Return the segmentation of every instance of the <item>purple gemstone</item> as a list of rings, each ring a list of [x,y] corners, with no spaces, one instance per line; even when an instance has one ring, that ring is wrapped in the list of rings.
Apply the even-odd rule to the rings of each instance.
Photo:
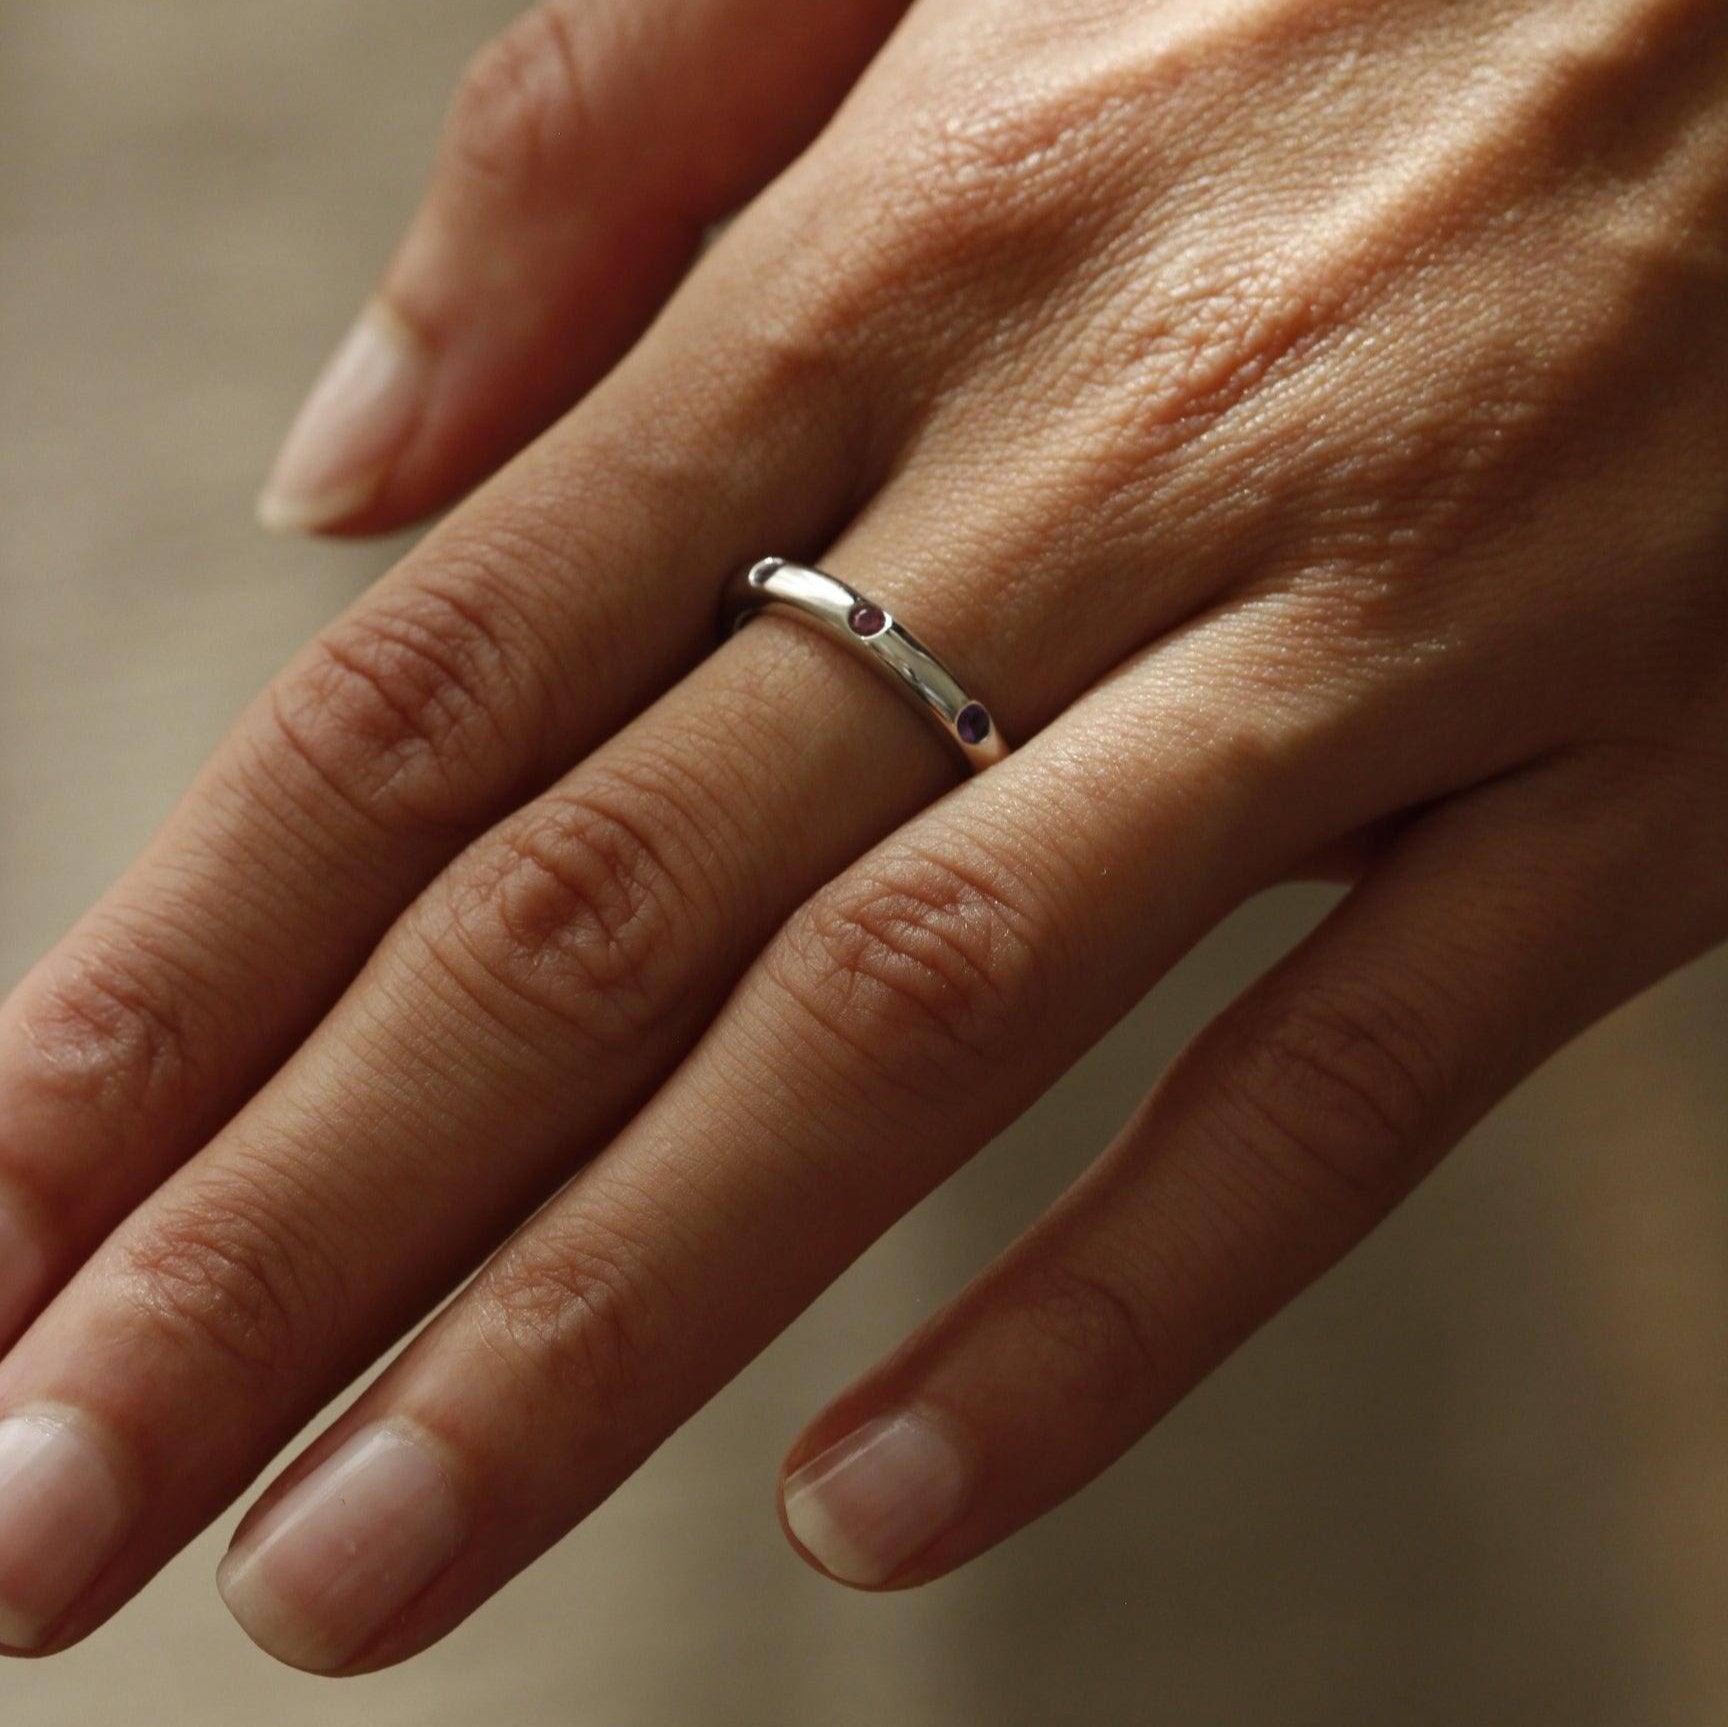
[[[956,718],[956,731],[962,742],[969,746],[976,746],[983,743],[991,734],[992,722],[987,711],[981,704],[974,702],[963,708]]]
[[[869,638],[879,634],[887,628],[888,620],[884,611],[879,607],[866,601],[861,601],[853,606],[848,617],[849,626],[854,633],[863,638]]]

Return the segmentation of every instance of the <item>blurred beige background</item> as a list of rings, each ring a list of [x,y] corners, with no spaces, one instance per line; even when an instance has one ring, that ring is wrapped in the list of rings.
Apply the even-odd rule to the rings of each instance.
[[[1699,1725],[1728,1717],[1728,964],[1712,960],[1622,1013],[1525,1089],[1367,1250],[1268,1331],[1105,1482],[968,1573],[915,1596],[865,1599],[820,1583],[784,1549],[770,1507],[776,1459],[805,1416],[976,1267],[1094,1151],[1175,1046],[1314,915],[1325,896],[1292,892],[1249,908],[1013,1135],[909,1222],[574,1537],[439,1649],[406,1669],[342,1686],[293,1675],[255,1653],[222,1612],[210,1582],[228,1519],[97,1637],[56,1662],[0,1668],[5,1727],[232,1726],[488,1727],[1130,1723]],[[390,548],[331,549],[268,541],[250,524],[250,497],[300,387],[345,322],[409,207],[449,85],[466,53],[505,18],[502,0],[5,0],[0,7],[0,985],[12,981],[125,862],[239,706],[303,637],[386,563]]]

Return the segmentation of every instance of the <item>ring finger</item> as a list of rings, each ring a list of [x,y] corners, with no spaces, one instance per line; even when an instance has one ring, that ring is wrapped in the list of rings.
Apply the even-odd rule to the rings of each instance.
[[[638,712],[709,645],[716,584],[772,532],[804,545],[834,531],[859,489],[853,398],[830,370],[816,389],[793,340],[736,344],[716,363],[712,331],[736,325],[743,311],[736,272],[707,269],[660,333],[569,420],[497,480],[307,648],[240,721],[142,857],[5,1001],[0,1021],[0,1349],[120,1219],[231,1116],[325,1013],[392,921],[455,853]]]
[[[552,791],[476,844],[412,909],[335,1012],[268,1088],[106,1242],[0,1369],[0,1468],[29,1471],[39,1508],[80,1482],[81,1541],[9,1498],[0,1507],[0,1592],[12,1644],[65,1643],[93,1627],[236,1492],[270,1452],[629,1115],[700,1031],[754,951],[795,904],[952,778],[940,744],[863,670],[781,620],[765,620],[701,668]],[[1030,602],[1001,610],[965,670],[988,689],[1011,663],[1028,668],[999,712],[1011,734],[1032,732],[1120,655],[1123,618],[1056,632],[1049,614]],[[946,571],[937,522],[889,493],[839,554],[857,568],[891,572],[877,590],[939,644],[980,607],[976,584]],[[1150,586],[1135,588],[1152,628],[1159,602]]]
[[[1241,707],[1230,697],[1231,629],[1205,626],[1089,696],[1022,753],[923,816],[806,905],[774,942],[678,1074],[597,1161],[511,1243],[244,1526],[224,1581],[230,1605],[273,1654],[322,1671],[368,1669],[402,1657],[439,1636],[600,1499],[905,1209],[1017,1113],[1204,929],[1245,894],[1336,833],[1356,828],[1411,789],[1332,772],[1340,733],[1359,722],[1316,696],[1302,714]]]

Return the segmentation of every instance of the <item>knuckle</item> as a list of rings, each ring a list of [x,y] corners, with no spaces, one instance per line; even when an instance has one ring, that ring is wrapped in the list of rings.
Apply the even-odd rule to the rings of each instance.
[[[1081,271],[1099,225],[1122,218],[1123,197],[1104,197],[1105,187],[1123,180],[1122,155],[1134,138],[1129,103],[1079,77],[1050,88],[1010,77],[1008,97],[992,79],[988,101],[967,83],[927,74],[920,97],[897,109],[886,152],[879,127],[846,128],[818,143],[740,221],[738,249],[721,246],[736,300],[748,304],[746,359],[770,390],[843,393],[892,425],[918,416],[965,377],[978,344],[998,341],[1002,325],[1054,300],[1056,287]],[[974,315],[956,320],[952,309],[964,302]],[[765,277],[760,259],[772,255],[775,269]]]
[[[321,1336],[320,1316],[337,1310],[343,1298],[340,1278],[330,1254],[310,1231],[295,1229],[258,1183],[247,1177],[231,1175],[202,1183],[195,1194],[155,1213],[123,1247],[119,1282],[130,1305],[177,1342],[191,1358],[247,1380],[287,1374],[310,1361]]]
[[[165,962],[123,957],[119,944],[69,948],[22,996],[18,1045],[32,1090],[72,1104],[134,1115],[144,1109],[188,1100],[197,1088],[193,996],[185,981]]]
[[[1429,1019],[1392,990],[1307,988],[1301,995],[1243,1017],[1229,1033],[1233,1057],[1229,1107],[1243,1113],[1235,1137],[1278,1166],[1281,1174],[1321,1181],[1350,1200],[1377,1205],[1409,1179],[1444,1116],[1456,1086]]]
[[[1042,984],[1030,923],[1006,878],[970,872],[935,857],[905,853],[821,894],[790,924],[769,960],[781,983],[827,1032],[841,1038],[875,1070],[908,1087],[939,1089],[952,1081],[956,1070],[983,1065],[1016,1016],[1035,1011]]]
[[[738,337],[732,349],[714,360],[724,383],[758,415],[789,399],[818,403],[845,423],[849,441],[860,436],[854,422],[889,416],[890,397],[898,401],[911,385],[902,356],[907,289],[901,273],[898,219],[849,163],[836,161],[831,170],[815,163],[799,164],[760,197],[716,242],[703,266],[702,283]],[[765,256],[775,260],[771,272],[761,266]]]
[[[1074,1257],[1045,1257],[1026,1269],[1020,1312],[1026,1322],[1021,1342],[1033,1355],[1033,1369],[1043,1382],[1061,1386],[1066,1399],[1101,1410],[1133,1426],[1170,1377],[1176,1359],[1131,1286],[1108,1270]]]
[[[458,833],[465,829],[472,803],[498,756],[515,751],[529,701],[521,668],[499,620],[483,605],[422,584],[409,585],[327,629],[312,645],[307,660],[273,691],[271,715],[279,739],[342,801],[376,823]]]
[[[1102,230],[1129,222],[1151,197],[1159,171],[1156,116],[1160,97],[1174,75],[1155,51],[1150,57],[1121,54],[1106,71],[1074,64],[1054,69],[1040,56],[1035,73],[1009,59],[980,81],[976,67],[926,69],[923,98],[896,127],[892,173],[875,164],[873,201],[933,282],[964,281],[979,292],[1024,296],[1029,281],[1050,281],[1077,270],[1084,276]]]
[[[461,174],[519,198],[560,179],[578,158],[580,140],[587,128],[589,96],[573,36],[573,20],[559,0],[542,0],[490,41],[470,61],[461,78],[446,127],[446,149]]]
[[[626,1242],[588,1221],[580,1236],[513,1250],[501,1257],[477,1294],[476,1323],[483,1346],[539,1391],[549,1386],[560,1406],[613,1408],[639,1390],[654,1350],[662,1303]]]
[[[691,871],[684,859],[676,818],[663,793],[592,783],[583,789],[546,798],[499,831],[447,880],[425,939],[436,956],[474,990],[550,1017],[587,1037],[601,1054],[632,1048],[676,985],[676,945],[668,940],[686,902]]]
[[[1375,438],[1352,403],[1338,398],[1331,376],[1318,362],[1342,337],[1372,287],[1373,265],[1351,257],[1343,241],[1306,241],[1244,257],[1233,251],[1195,251],[1162,294],[1148,299],[1120,269],[1107,271],[1092,287],[1096,314],[1061,331],[1064,391],[1094,462],[1087,499],[1149,499],[1148,478],[1162,477],[1205,436],[1242,419],[1281,377],[1301,371],[1309,387],[1335,407],[1335,423],[1352,429],[1352,472],[1392,461],[1400,440]],[[1309,485],[1323,484],[1329,476],[1309,451],[1282,470]],[[1377,551],[1385,544],[1359,529],[1356,543]],[[1238,460],[1238,444],[1226,443],[1225,459]],[[1255,447],[1250,439],[1239,446],[1243,458]],[[1390,532],[1403,524],[1381,523]]]
[[[958,200],[988,223],[1032,210],[1048,187],[1075,219],[1084,213],[1084,200],[1075,196],[1109,177],[1120,162],[1123,148],[1146,133],[1135,119],[1149,103],[1150,68],[1144,68],[1139,90],[1129,91],[1123,67],[1107,75],[1073,69],[1053,76],[1021,74],[984,97],[976,85],[963,85],[943,114],[931,141],[942,157],[948,198]]]

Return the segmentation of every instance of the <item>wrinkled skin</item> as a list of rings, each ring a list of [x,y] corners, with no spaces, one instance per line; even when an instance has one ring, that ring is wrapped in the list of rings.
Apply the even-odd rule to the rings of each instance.
[[[1015,1117],[1222,915],[1274,881],[1321,871],[1355,881],[1339,910],[1197,1041],[1072,1194],[797,1441],[790,1472],[874,1419],[913,1411],[950,1473],[871,1586],[914,1584],[957,1567],[1082,1486],[1369,1227],[1526,1072],[1600,1015],[1728,935],[1728,23],[1717,0],[921,0],[899,29],[884,0],[837,0],[814,31],[795,0],[612,0],[539,12],[473,65],[425,204],[381,291],[416,350],[414,410],[329,529],[396,527],[498,473],[301,657],[247,715],[138,865],[12,996],[0,1021],[0,1185],[21,1239],[0,1414],[54,1405],[112,1475],[114,1529],[60,1603],[35,1602],[46,1650],[86,1635],[242,1489],[302,1422],[482,1260],[478,1278],[286,1476],[291,1484],[375,1422],[435,1462],[439,1550],[404,1599],[262,1614],[243,1581],[230,1600],[275,1654],[331,1672],[386,1666],[432,1643],[583,1516],[905,1210]],[[770,551],[818,560],[902,615],[989,697],[1018,753],[966,784],[920,718],[827,642],[771,619],[711,652],[717,592],[730,569]],[[767,184],[679,285],[702,226]]]

